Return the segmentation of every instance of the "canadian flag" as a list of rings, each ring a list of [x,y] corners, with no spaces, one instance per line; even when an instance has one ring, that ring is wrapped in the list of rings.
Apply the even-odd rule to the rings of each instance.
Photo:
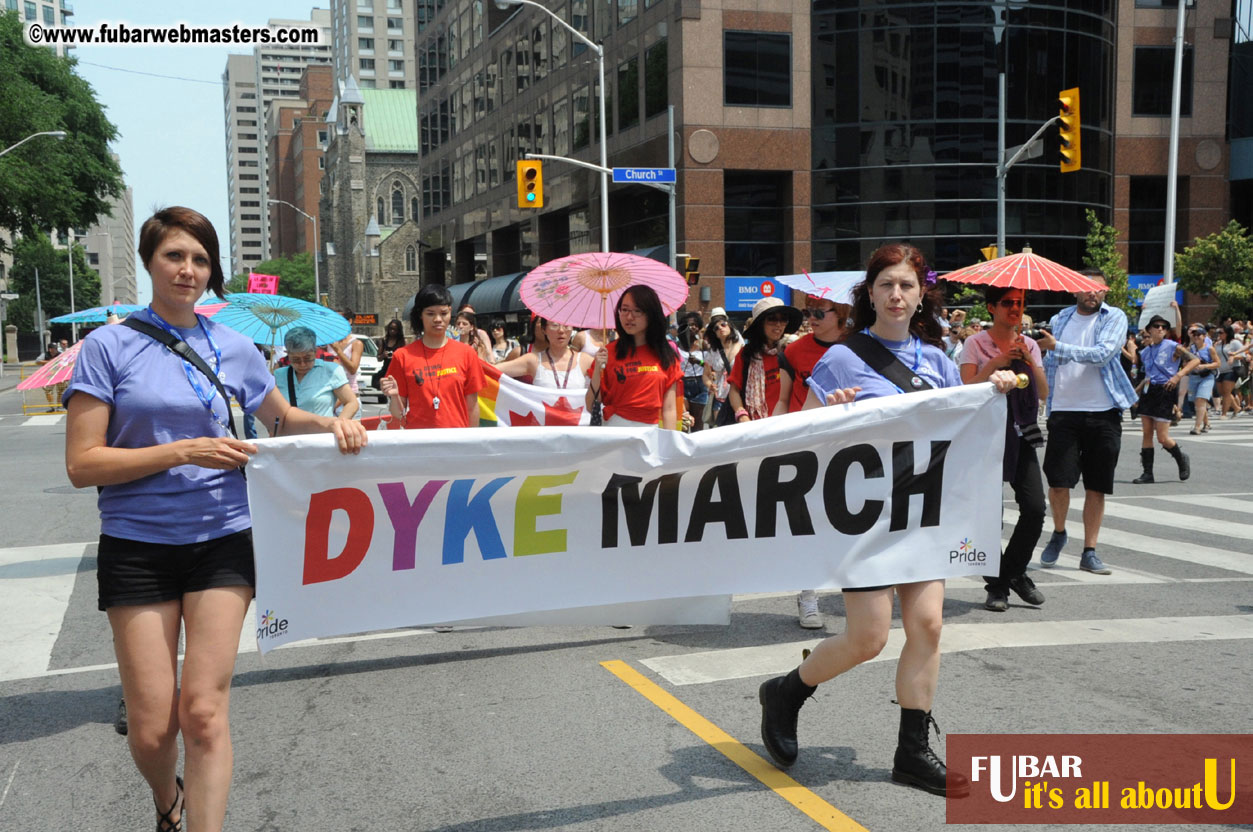
[[[484,363],[485,387],[479,392],[480,426],[565,426],[586,425],[590,423],[590,415],[585,408],[585,388],[566,390],[542,387],[526,384],[501,373],[495,367]]]

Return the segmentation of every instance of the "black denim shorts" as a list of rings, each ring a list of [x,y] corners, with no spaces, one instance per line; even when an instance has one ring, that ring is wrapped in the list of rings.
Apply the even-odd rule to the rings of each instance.
[[[251,529],[198,543],[172,544],[137,541],[101,534],[97,557],[97,573],[99,593],[98,609],[105,610],[114,606],[148,605],[179,599],[187,593],[213,588],[232,586],[256,587]]]

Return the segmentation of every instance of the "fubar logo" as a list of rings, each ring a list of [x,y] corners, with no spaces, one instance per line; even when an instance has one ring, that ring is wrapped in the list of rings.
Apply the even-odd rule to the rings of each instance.
[[[949,555],[950,559],[950,563],[985,563],[987,560],[987,552],[979,551],[969,537],[966,537],[961,540],[956,549],[950,551]]]
[[[288,626],[288,622],[286,618],[280,619],[275,611],[268,609],[262,615],[259,622],[260,626],[257,628],[256,635],[257,640],[262,640],[268,637],[273,637],[286,634]]]

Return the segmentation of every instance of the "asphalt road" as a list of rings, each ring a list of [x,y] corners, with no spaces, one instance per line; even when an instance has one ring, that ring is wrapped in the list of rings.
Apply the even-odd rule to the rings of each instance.
[[[727,756],[761,755],[756,688],[767,674],[788,670],[820,635],[798,629],[792,595],[737,597],[730,627],[570,628],[411,630],[316,642],[269,653],[241,652],[231,701],[236,767],[227,828],[242,830],[686,830],[934,829],[944,824],[945,801],[889,782],[896,728],[892,660],[873,661],[822,687],[801,713],[801,759],[789,774],[829,819],[823,826]],[[953,581],[947,590],[945,648],[935,714],[943,731],[958,733],[1247,733],[1251,730],[1249,638],[1253,638],[1253,544],[1247,531],[1253,511],[1253,417],[1220,424],[1206,437],[1179,437],[1193,458],[1194,478],[1181,485],[1159,461],[1159,484],[1136,487],[1138,432],[1126,434],[1101,553],[1114,574],[1096,577],[1076,570],[1079,546],[1069,545],[1058,569],[1033,573],[1048,599],[1038,610],[1015,601],[1006,614],[987,613],[976,581]],[[112,725],[119,690],[105,617],[95,609],[95,542],[98,530],[93,490],[70,487],[63,470],[64,422],[21,416],[17,392],[0,393],[0,623],[8,637],[0,644],[0,830],[112,830],[152,828],[152,802]],[[820,600],[830,633],[843,628],[841,596],[827,592]]]

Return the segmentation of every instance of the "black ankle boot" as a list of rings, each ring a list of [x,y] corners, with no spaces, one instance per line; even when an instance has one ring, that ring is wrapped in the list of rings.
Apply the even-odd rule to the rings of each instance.
[[[803,704],[816,690],[816,686],[808,686],[800,680],[798,668],[786,675],[770,679],[759,687],[759,700],[762,706],[761,732],[763,744],[779,768],[789,768],[798,757],[797,727],[798,713]]]
[[[902,708],[898,739],[891,779],[896,782],[916,787],[940,796],[965,797],[970,793],[970,781],[963,775],[957,774],[953,776],[952,792],[948,788],[946,767],[929,746],[929,728],[935,725],[938,735],[939,729],[930,712],[917,709]]]
[[[1140,454],[1143,472],[1140,476],[1131,481],[1134,484],[1145,484],[1154,482],[1153,468],[1154,460],[1154,448],[1150,447],[1140,449]]]
[[[1176,443],[1173,447],[1167,449],[1168,453],[1174,458],[1178,466],[1179,475],[1180,481],[1186,481],[1190,476],[1190,461],[1188,455],[1181,450],[1180,446]]]

